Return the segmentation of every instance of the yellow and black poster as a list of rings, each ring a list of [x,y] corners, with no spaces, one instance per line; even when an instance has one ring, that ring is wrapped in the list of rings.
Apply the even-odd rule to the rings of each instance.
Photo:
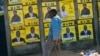
[[[12,46],[21,46],[26,45],[26,42],[25,33],[26,35],[25,31],[25,27],[24,26],[16,25],[17,26],[13,25],[12,24],[11,31],[11,38]]]
[[[52,9],[56,9],[56,2],[42,2],[42,8],[43,12],[42,10],[44,20],[50,20],[48,12],[49,11]]]
[[[24,14],[24,21],[25,21],[25,25],[27,25],[27,24],[31,24],[32,21],[37,21],[37,20],[35,20],[35,19],[38,19],[38,8],[37,8],[37,0],[23,0],[23,14]],[[34,19],[34,20],[33,20]]]
[[[24,24],[23,19],[23,18],[22,5],[17,5],[15,6],[11,5],[13,6],[8,6],[8,14],[10,26],[12,24]]]
[[[79,18],[83,19],[82,18],[84,19],[85,18],[93,18],[93,13],[92,4],[92,0],[78,0],[78,8]]]
[[[93,31],[92,19],[87,19],[85,20],[78,20],[78,30],[79,36],[79,40],[84,40],[93,39],[93,34],[94,36]]]
[[[27,43],[40,42],[40,36],[39,29],[38,25],[36,26],[26,26],[26,41]]]
[[[63,0],[59,2],[60,6],[60,11],[59,9],[60,13],[59,14],[62,19],[67,20],[74,20],[75,19],[75,15],[74,4],[74,0]]]
[[[66,21],[64,20],[62,24],[63,28],[62,26],[62,41],[63,43],[67,42],[71,42],[76,41],[76,34],[74,21]]]

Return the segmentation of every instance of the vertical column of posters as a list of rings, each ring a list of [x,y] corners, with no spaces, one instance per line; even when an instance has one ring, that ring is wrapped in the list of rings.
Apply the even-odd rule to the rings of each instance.
[[[22,4],[21,0],[20,1],[18,0],[7,0],[9,1],[8,4],[8,15],[9,19],[8,17],[9,21],[9,24],[11,32],[10,31],[11,35],[11,40],[12,46],[20,46],[25,45],[25,31],[23,17],[23,13],[22,8],[23,10],[22,5]]]
[[[92,5],[92,0],[78,0],[78,8],[79,18],[83,19],[82,18],[84,19],[85,18],[93,18],[93,14]]]
[[[51,9],[56,9],[56,2],[52,1],[53,2],[42,2],[42,8],[43,12],[42,10],[43,15],[43,19],[46,20],[50,20],[48,13]]]
[[[79,40],[88,40],[93,39],[93,34],[94,36],[93,31],[92,19],[87,19],[85,20],[78,20],[78,30],[79,36]]]
[[[62,41],[63,43],[67,42],[71,42],[76,41],[76,34],[74,21],[67,21],[63,20],[62,27],[63,25],[62,32]]]
[[[43,12],[42,10],[43,16],[44,28],[45,39],[47,39],[49,31],[50,24],[51,20],[51,18],[49,18],[49,16],[48,12],[52,9],[56,9],[56,2],[54,1],[50,2],[42,2],[42,8]]]
[[[23,10],[24,14],[23,12],[24,16],[25,28],[26,34],[25,39],[26,37],[26,42],[28,43],[39,42],[40,40],[39,26],[39,24],[38,19],[39,21],[38,14],[37,1],[38,0],[23,0]]]
[[[60,11],[59,9],[60,13],[61,14],[59,14],[61,18],[65,20],[65,19],[68,20],[75,20],[75,15],[74,4],[74,0],[61,0],[63,1],[59,1],[60,7]]]

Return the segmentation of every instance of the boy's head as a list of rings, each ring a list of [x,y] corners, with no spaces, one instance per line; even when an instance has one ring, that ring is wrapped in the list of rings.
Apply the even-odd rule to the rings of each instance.
[[[57,10],[55,9],[51,9],[49,12],[49,17],[51,18],[57,15]]]

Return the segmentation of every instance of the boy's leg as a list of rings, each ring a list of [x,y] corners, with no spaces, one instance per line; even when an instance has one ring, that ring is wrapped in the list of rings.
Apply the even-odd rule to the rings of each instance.
[[[54,43],[52,39],[53,38],[48,38],[47,41],[44,46],[45,52],[45,56],[50,56],[51,51],[54,45]]]
[[[54,46],[55,50],[56,56],[60,56],[61,55],[60,48],[60,41],[59,40],[55,40],[54,43],[55,48]]]

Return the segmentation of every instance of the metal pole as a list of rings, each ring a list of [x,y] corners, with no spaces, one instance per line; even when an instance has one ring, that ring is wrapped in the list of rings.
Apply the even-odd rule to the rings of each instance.
[[[11,42],[10,39],[11,41],[10,34],[10,30],[9,23],[8,14],[8,10],[7,12],[8,8],[8,1],[6,0],[4,0],[4,15],[5,19],[4,17],[5,21],[5,25],[6,35],[7,49],[8,56],[12,56],[11,53]]]
[[[79,19],[78,10],[78,2],[77,4],[78,1],[77,0],[73,0],[74,2],[74,6],[75,10],[74,8],[75,12],[75,19]]]
[[[43,21],[42,8],[42,0],[37,0],[38,2],[38,7],[39,19],[39,24],[40,34],[41,40],[42,52],[43,53],[42,56],[44,56],[45,52],[44,47],[44,36],[45,38],[44,33]]]
[[[99,19],[97,15],[97,0],[93,0],[93,6],[92,4],[93,8],[93,12],[94,20],[93,18],[94,24],[95,34],[97,46],[99,46],[99,38],[98,40],[99,36],[99,20],[97,19]]]
[[[76,31],[79,31],[78,30],[77,20],[79,19],[78,9],[78,5],[77,0],[73,0],[74,2],[74,6],[75,10],[74,8],[75,14],[75,27]],[[77,32],[76,32],[77,40],[79,40],[79,36],[78,32]]]

